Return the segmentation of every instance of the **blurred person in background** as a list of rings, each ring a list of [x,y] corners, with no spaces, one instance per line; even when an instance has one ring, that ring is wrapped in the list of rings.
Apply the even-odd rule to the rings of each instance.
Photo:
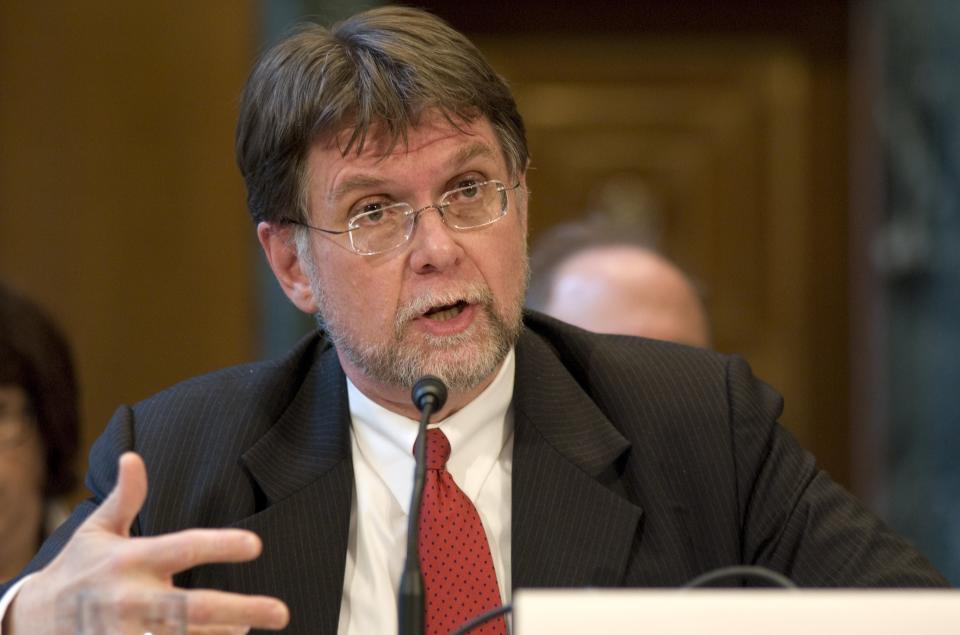
[[[0,580],[11,578],[29,561],[45,538],[67,515],[59,499],[72,491],[76,484],[74,465],[79,439],[77,389],[70,349],[65,339],[52,321],[39,307],[0,284]]]
[[[525,301],[528,307],[590,331],[648,337],[702,347],[710,346],[709,322],[700,293],[693,281],[678,267],[656,250],[654,238],[644,228],[644,224],[617,219],[609,215],[596,212],[583,220],[559,225],[543,234],[531,251],[531,280]]]

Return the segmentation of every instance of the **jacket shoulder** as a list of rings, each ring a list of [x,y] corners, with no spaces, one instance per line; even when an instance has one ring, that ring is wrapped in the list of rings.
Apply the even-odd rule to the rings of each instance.
[[[276,359],[236,365],[191,378],[164,389],[131,406],[139,428],[149,425],[152,419],[161,417],[166,428],[179,422],[191,422],[202,416],[205,425],[229,424],[230,419],[221,414],[259,413],[269,420],[275,418],[290,401],[319,355],[329,347],[329,342],[316,332],[305,337],[286,355]],[[177,412],[182,416],[170,416]]]
[[[560,363],[561,372],[568,374],[614,425],[633,442],[655,441],[694,448],[729,448],[740,426],[759,438],[766,438],[782,411],[782,398],[775,390],[754,376],[748,364],[740,357],[674,343],[638,337],[592,333],[531,311],[524,317],[530,336],[525,345],[538,349],[538,358],[555,357]]]
[[[711,381],[723,383],[731,357],[714,351],[670,342],[634,336],[594,333],[529,310],[525,315],[525,326],[547,345],[568,370],[576,376],[590,375],[592,383],[610,381],[623,385],[623,381],[643,381],[682,380],[686,377],[698,384]]]

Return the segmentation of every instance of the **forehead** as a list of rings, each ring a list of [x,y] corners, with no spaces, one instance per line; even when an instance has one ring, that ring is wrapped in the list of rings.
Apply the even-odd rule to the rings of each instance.
[[[333,141],[345,157],[353,155],[359,158],[383,159],[418,151],[435,142],[447,139],[479,137],[498,145],[489,120],[482,116],[466,119],[461,118],[453,119],[436,110],[427,110],[408,127],[401,131],[392,131],[382,122],[371,125],[362,141],[351,145],[351,139],[355,131],[351,126],[340,130],[334,135]]]
[[[451,123],[443,114],[427,114],[414,126],[408,129],[404,138],[397,139],[381,126],[373,127],[358,151],[356,143],[346,151],[353,129],[343,129],[336,136],[318,141],[311,149],[308,162],[312,189],[318,187],[328,190],[328,194],[341,189],[341,185],[348,180],[353,183],[362,185],[364,181],[376,182],[404,177],[408,171],[418,175],[428,170],[446,167],[452,170],[475,159],[492,163],[502,170],[505,166],[503,151],[490,123],[484,116],[465,122]]]

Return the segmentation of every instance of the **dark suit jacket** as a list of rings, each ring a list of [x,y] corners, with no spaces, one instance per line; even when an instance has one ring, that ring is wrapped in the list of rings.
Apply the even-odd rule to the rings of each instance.
[[[592,334],[531,313],[517,347],[512,520],[512,587],[602,586],[676,586],[719,566],[744,563],[765,565],[809,586],[921,586],[946,584],[932,567],[817,468],[814,461],[776,421],[782,407],[779,395],[754,377],[741,359],[652,340]],[[135,406],[120,408],[92,450],[87,484],[93,495],[43,548],[29,571],[48,562],[87,514],[108,494],[116,478],[117,456],[134,449],[145,458],[151,490],[132,531],[150,536],[190,527],[242,526],[263,538],[264,554],[252,563],[200,567],[177,576],[177,584],[277,595],[291,606],[291,633],[335,633],[341,599],[353,486],[346,383],[335,351],[325,337],[309,336],[283,360],[230,368],[179,384]]]

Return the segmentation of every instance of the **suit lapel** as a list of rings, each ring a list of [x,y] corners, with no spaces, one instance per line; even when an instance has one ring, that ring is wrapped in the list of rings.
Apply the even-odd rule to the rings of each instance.
[[[618,479],[620,460],[629,449],[629,443],[612,425],[557,358],[555,353],[536,335],[526,330],[517,347],[517,365],[514,398],[514,429],[512,527],[512,588],[555,586],[610,586],[622,583],[643,510],[625,499]]]
[[[344,376],[334,349],[329,346],[318,354],[299,391],[279,421],[240,458],[265,497],[266,508],[235,526],[251,529],[263,537],[264,553],[260,558],[241,570],[244,586],[256,584],[258,591],[279,596],[288,603],[294,620],[287,631],[293,633],[335,633],[339,616],[352,501],[353,477],[349,435],[349,410]]]

